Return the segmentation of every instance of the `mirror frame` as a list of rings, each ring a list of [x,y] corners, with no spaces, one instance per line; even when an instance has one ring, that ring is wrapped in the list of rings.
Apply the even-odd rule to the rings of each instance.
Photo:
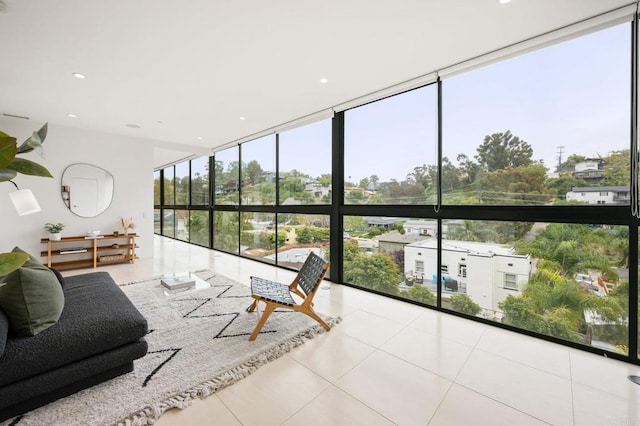
[[[72,163],[65,168],[62,174],[60,182],[61,182],[61,198],[66,208],[71,212],[77,216],[85,218],[91,218],[96,217],[105,212],[112,204],[115,190],[115,179],[112,173],[105,169],[104,168],[87,163]],[[92,215],[87,215],[79,214],[76,210],[75,212],[70,204],[70,186],[69,182],[65,180],[65,176],[75,166],[81,166],[94,168],[105,173],[105,176],[111,176],[111,196],[108,203],[99,211]],[[70,179],[71,175],[67,175],[66,179]]]

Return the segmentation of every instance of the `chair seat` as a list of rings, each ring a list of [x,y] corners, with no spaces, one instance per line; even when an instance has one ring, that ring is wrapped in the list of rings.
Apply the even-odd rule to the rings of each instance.
[[[252,294],[258,296],[262,299],[290,306],[292,306],[296,303],[292,296],[288,285],[268,280],[258,277],[251,277],[251,286]]]

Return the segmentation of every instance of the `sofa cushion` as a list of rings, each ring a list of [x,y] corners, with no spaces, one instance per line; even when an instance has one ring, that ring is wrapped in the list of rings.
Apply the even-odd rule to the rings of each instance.
[[[5,348],[8,335],[9,327],[9,322],[7,317],[1,309],[0,312],[0,358],[1,358]]]
[[[0,307],[9,319],[10,330],[13,335],[23,337],[36,335],[56,323],[64,307],[64,295],[61,285],[53,272],[35,259],[31,257],[22,267],[6,276],[4,285],[0,286]],[[22,251],[17,248],[13,251]]]
[[[43,266],[43,265],[39,260],[29,253],[16,246],[12,251],[13,252],[24,253],[28,255],[29,259],[23,266],[29,267],[32,266],[39,266],[37,265]]]
[[[134,305],[116,284],[107,272],[100,271],[66,277],[65,300],[65,307],[57,324],[33,337],[21,338],[8,338],[4,354],[0,359],[0,387],[58,368],[137,341],[146,335],[148,329],[147,322]]]
[[[63,291],[66,285],[66,282],[64,278],[58,270],[54,268],[50,267],[48,267],[55,275]]]

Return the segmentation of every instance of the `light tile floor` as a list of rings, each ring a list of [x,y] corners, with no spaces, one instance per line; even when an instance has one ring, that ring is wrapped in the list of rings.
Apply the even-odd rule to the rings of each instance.
[[[629,374],[640,375],[640,367],[558,345],[331,283],[320,290],[315,299],[317,311],[344,319],[329,332],[317,337],[237,383],[203,400],[195,401],[187,410],[170,410],[156,423],[161,426],[182,425],[424,425],[596,425],[619,426],[640,425],[640,387],[626,379]],[[110,272],[118,283],[137,281],[167,273],[210,269],[241,282],[248,283],[250,274],[284,282],[292,280],[293,272],[173,240],[154,236],[154,258],[138,260],[134,265],[113,265],[101,268]],[[78,269],[66,275],[86,272]]]

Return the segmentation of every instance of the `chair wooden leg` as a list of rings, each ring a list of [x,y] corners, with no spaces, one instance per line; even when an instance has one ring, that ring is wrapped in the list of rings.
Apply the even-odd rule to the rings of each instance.
[[[330,326],[312,310],[304,310],[300,311],[306,314],[317,321],[326,331],[330,331]]]
[[[251,341],[255,340],[255,339],[261,330],[271,313],[275,310],[276,306],[270,303],[266,303],[266,307],[255,328],[249,339]]]
[[[253,303],[245,310],[248,312],[252,312],[256,309],[257,303],[258,302],[257,299],[254,299]]]

